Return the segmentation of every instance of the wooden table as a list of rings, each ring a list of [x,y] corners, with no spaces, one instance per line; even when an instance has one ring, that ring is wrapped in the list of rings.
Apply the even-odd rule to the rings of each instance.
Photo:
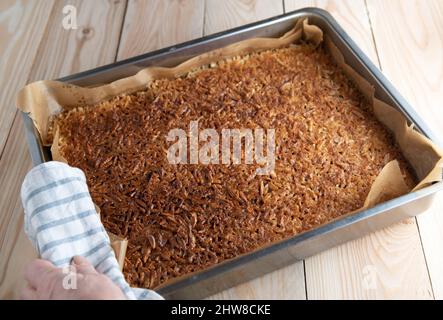
[[[443,1],[373,0],[322,1],[274,0],[239,1],[235,0],[189,0],[185,1],[165,0],[60,1],[48,0],[2,0],[0,4],[0,249],[0,298],[15,298],[24,283],[22,275],[23,265],[36,256],[24,234],[22,208],[19,196],[20,187],[24,176],[31,166],[21,120],[14,106],[15,93],[27,83],[35,80],[55,78],[110,63],[167,46],[307,6],[316,6],[328,10],[374,62],[394,84],[437,134],[443,134]],[[443,193],[428,212],[378,232],[329,250],[283,269],[218,294],[213,298],[347,299],[395,299],[400,298],[443,299]],[[77,9],[77,30],[66,30],[62,27],[63,9],[69,3]]]

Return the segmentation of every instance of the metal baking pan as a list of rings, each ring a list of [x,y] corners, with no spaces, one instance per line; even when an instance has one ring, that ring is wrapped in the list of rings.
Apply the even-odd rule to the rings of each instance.
[[[157,291],[166,298],[174,298],[195,299],[202,298],[283,267],[327,249],[385,227],[422,212],[429,208],[435,193],[443,188],[443,182],[439,182],[418,191],[407,194],[358,213],[340,218],[317,228],[225,262],[165,285]],[[410,106],[342,29],[328,12],[314,8],[306,8],[265,20],[139,56],[60,79],[58,80],[82,86],[102,84],[135,74],[139,70],[148,66],[173,66],[194,56],[242,40],[254,37],[279,37],[292,27],[297,19],[308,17],[310,22],[319,26],[341,51],[347,63],[368,80],[375,88],[377,97],[401,111],[414,126],[419,131],[438,144],[437,139]],[[31,119],[25,113],[23,115],[30,151],[34,165],[51,160],[49,148],[42,146],[40,139]]]

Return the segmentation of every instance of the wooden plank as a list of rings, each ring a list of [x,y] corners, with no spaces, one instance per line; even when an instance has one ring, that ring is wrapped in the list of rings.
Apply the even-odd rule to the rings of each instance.
[[[439,300],[443,300],[443,276],[442,272],[443,268],[443,232],[442,234],[443,226],[443,220],[442,216],[443,208],[443,196],[440,192],[435,198],[434,202],[431,208],[421,215],[417,216],[418,225],[419,227],[422,244],[427,264],[429,274],[435,299]]]
[[[16,93],[25,83],[35,57],[40,41],[43,36],[54,1],[20,1],[8,0],[0,2],[0,73],[2,76],[0,80],[1,93],[0,94],[0,155],[2,154],[15,114],[14,102]]]
[[[310,258],[306,259],[306,282],[308,299],[432,299],[432,290],[430,285],[416,224],[414,219],[409,219],[399,224],[329,250]]]
[[[54,7],[54,18],[50,20],[45,40],[45,45],[39,46],[38,59],[33,67],[29,80],[31,81],[61,77],[114,62],[118,45],[118,39],[122,26],[125,11],[126,1],[122,0],[109,1],[105,0],[92,1],[72,0],[57,1]],[[63,8],[67,3],[77,8],[77,18],[78,30],[65,30],[61,25]]]
[[[204,34],[207,35],[224,30],[229,29],[273,16],[279,15],[283,13],[283,3],[278,0],[257,0],[253,1],[245,0],[226,0],[222,1],[216,0],[207,0],[206,3],[204,30]]]
[[[443,137],[443,111],[442,107],[443,91],[443,2],[438,0],[428,1],[371,1],[367,2],[382,67],[384,73],[427,123],[438,137]],[[436,299],[443,299],[443,218],[441,214],[443,209],[443,195],[439,193],[432,208],[417,218],[423,245],[434,293]]]
[[[364,0],[284,0],[286,12],[306,7],[317,7],[325,10],[329,12],[363,51],[377,66],[378,64],[377,54],[375,50],[368,17],[365,8],[365,4]]]
[[[307,293],[308,299],[338,299],[405,298],[421,298],[428,299],[433,297],[432,291],[415,219],[410,219],[404,222],[375,233],[326,251],[310,258],[306,259],[305,264]],[[368,55],[373,61],[378,62],[364,1],[285,1],[285,10],[292,10],[306,6],[317,6],[328,10],[351,37]],[[390,16],[396,13],[388,10]]]
[[[202,31],[204,6],[204,2],[200,0],[193,0],[183,1],[173,0],[169,1],[153,0],[137,1],[139,0],[130,0],[128,6],[118,54],[118,60],[120,60],[165,47],[170,46],[202,36]]]
[[[113,25],[121,26],[126,2],[119,0],[110,2],[102,0],[93,2],[76,0],[56,3],[48,24],[50,27],[41,42],[32,69],[25,74],[30,79],[55,78],[67,73],[76,72],[108,63],[113,62],[115,58],[120,34],[120,28]],[[23,232],[23,213],[19,197],[21,184],[27,171],[31,168],[31,163],[27,148],[21,117],[17,115],[14,120],[10,135],[4,150],[3,156],[0,160],[0,180],[2,186],[8,185],[0,194],[0,206],[2,210],[0,214],[0,298],[17,298],[20,289],[24,284],[23,274],[22,270],[25,264],[35,257],[35,253]],[[62,8],[67,3],[77,6],[78,30],[66,30],[61,27],[61,23],[63,15]],[[26,4],[32,5],[33,1]]]
[[[303,262],[299,262],[292,265],[259,278],[240,285],[217,294],[210,297],[210,299],[306,299]],[[224,30],[284,13],[282,2],[278,1],[261,0],[253,1],[224,1],[210,0],[206,2],[205,19],[205,35]]]
[[[23,228],[23,211],[20,198],[20,188],[24,177],[31,167],[31,163],[29,157],[23,127],[21,120],[17,117],[14,122],[8,141],[6,145],[4,155],[0,160],[0,180],[2,186],[8,186],[8,188],[2,188],[0,195],[0,206],[2,210],[0,214],[0,298],[5,299],[17,298],[19,291],[25,284],[23,276],[23,267],[29,262],[37,256],[25,234]]]
[[[304,273],[302,261],[286,267],[250,281],[232,288],[216,294],[207,299],[268,299],[270,300],[279,299],[283,300],[288,299],[305,299],[306,297]]]

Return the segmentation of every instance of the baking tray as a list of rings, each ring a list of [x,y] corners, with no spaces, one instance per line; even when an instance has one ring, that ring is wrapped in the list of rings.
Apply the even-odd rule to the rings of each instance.
[[[167,298],[199,299],[265,274],[350,240],[352,240],[423,212],[429,208],[436,192],[443,189],[443,181],[430,186],[383,203],[369,209],[338,219],[312,230],[216,265],[210,268],[182,278],[160,288],[158,292]],[[148,66],[174,66],[196,55],[231,44],[235,42],[254,37],[279,37],[294,26],[296,19],[309,17],[310,22],[319,26],[341,51],[347,63],[368,80],[375,88],[376,97],[393,106],[403,113],[410,123],[414,124],[415,128],[434,142],[441,145],[437,139],[413,109],[363,53],[328,12],[315,8],[306,8],[272,18],[219,33],[206,37],[138,56],[119,62],[59,79],[61,81],[82,86],[88,86],[107,83],[135,74],[139,70]],[[31,156],[35,166],[51,159],[49,147],[43,147],[36,129],[27,114],[22,113]]]

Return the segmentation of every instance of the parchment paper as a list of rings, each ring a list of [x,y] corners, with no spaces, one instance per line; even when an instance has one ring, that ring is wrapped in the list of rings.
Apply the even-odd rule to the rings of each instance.
[[[29,84],[19,92],[16,102],[17,108],[28,113],[33,120],[44,145],[51,146],[52,155],[54,160],[67,162],[61,155],[58,148],[58,133],[56,129],[53,137],[50,129],[51,119],[60,112],[82,105],[93,105],[117,95],[129,93],[146,88],[151,81],[163,78],[174,78],[185,74],[196,68],[204,67],[220,60],[261,50],[284,47],[302,40],[318,45],[323,42],[323,32],[319,27],[309,24],[307,19],[297,21],[295,27],[279,38],[256,38],[243,41],[192,58],[173,68],[153,67],[145,68],[133,76],[121,79],[106,85],[90,88],[74,86],[55,81],[39,81]],[[325,41],[326,47],[337,63],[352,80],[371,103],[375,115],[388,129],[392,131],[401,150],[415,172],[419,181],[413,190],[417,190],[442,179],[443,153],[434,143],[408,125],[406,118],[391,106],[375,98],[374,89],[368,82],[346,63],[343,56],[336,46],[326,36]],[[355,212],[360,211],[368,207],[411,191],[406,184],[401,173],[397,160],[393,160],[384,167],[372,185],[363,207]],[[127,240],[110,235],[116,255],[122,268],[126,250]]]

